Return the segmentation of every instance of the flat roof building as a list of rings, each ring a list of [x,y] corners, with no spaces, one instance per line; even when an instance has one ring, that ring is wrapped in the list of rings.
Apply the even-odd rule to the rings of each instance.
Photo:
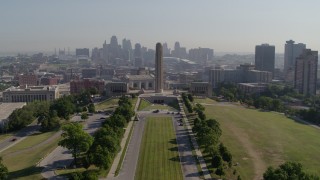
[[[57,98],[59,98],[59,94],[58,87],[56,86],[26,86],[21,88],[13,87],[12,87],[8,89],[3,92],[3,102],[24,102],[43,101],[52,101]]]
[[[21,108],[25,105],[27,104],[24,102],[22,103],[0,103],[0,110],[1,108],[0,115],[0,127],[3,127],[3,125],[14,110],[17,109]]]

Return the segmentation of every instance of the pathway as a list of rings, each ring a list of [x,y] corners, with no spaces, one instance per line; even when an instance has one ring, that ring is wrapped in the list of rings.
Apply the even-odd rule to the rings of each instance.
[[[212,179],[210,172],[207,167],[204,159],[200,150],[199,151],[199,147],[195,138],[195,136],[192,130],[192,128],[189,123],[189,121],[185,114],[183,107],[182,101],[181,97],[178,97],[179,104],[181,112],[183,115],[183,117],[186,127],[187,130],[191,139],[191,141],[195,150],[196,155],[200,164],[201,169],[203,173],[204,179]]]

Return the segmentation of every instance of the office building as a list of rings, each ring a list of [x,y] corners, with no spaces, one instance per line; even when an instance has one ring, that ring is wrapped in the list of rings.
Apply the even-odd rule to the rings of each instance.
[[[268,44],[263,44],[261,45],[257,45],[255,48],[255,66],[256,70],[264,71],[268,71],[272,73],[272,74],[274,73],[275,63],[275,46],[272,46]]]
[[[106,94],[108,97],[115,96],[119,96],[127,94],[129,92],[129,88],[128,83],[124,82],[110,82],[106,84]]]
[[[76,56],[78,57],[79,56],[83,56],[90,57],[89,54],[89,49],[87,48],[77,48],[76,51]]]
[[[154,88],[154,84],[155,78],[153,76],[149,75],[126,75],[125,77],[125,81],[129,84],[129,88],[131,89],[140,90],[142,89],[147,90],[153,90]]]
[[[212,95],[212,87],[210,83],[206,82],[192,82],[190,86],[190,88],[189,93],[190,93],[195,96],[200,96],[211,97]]]
[[[299,93],[306,95],[316,95],[317,74],[318,60],[318,51],[313,51],[310,49],[305,49],[300,56],[296,59],[295,68],[295,72],[294,85],[295,89],[297,89]]]
[[[38,80],[37,75],[36,75],[32,73],[28,74],[22,74],[18,75],[19,83],[20,86],[26,86],[24,85],[33,86],[37,86],[38,84]]]
[[[209,48],[200,48],[200,47],[196,49],[190,49],[189,52],[189,59],[197,62],[202,65],[207,65],[207,63],[213,60],[214,50]]]
[[[100,95],[105,89],[105,81],[101,80],[89,79],[85,79],[81,80],[72,80],[70,83],[70,93],[73,94],[78,94],[82,92],[82,91],[89,90],[92,88],[96,88]]]
[[[59,98],[59,94],[58,87],[56,86],[30,86],[24,85],[26,86],[18,88],[12,87],[3,92],[3,101],[6,102],[24,102],[43,101],[52,101],[57,98]]]
[[[143,59],[141,45],[138,43],[135,44],[134,55],[134,66],[137,67],[143,67]]]
[[[295,41],[291,40],[287,41],[286,41],[285,47],[284,58],[284,73],[285,81],[291,83],[293,83],[294,78],[295,64],[296,58],[300,56],[302,53],[305,48],[306,50],[306,45],[301,43],[295,44]]]
[[[82,78],[93,78],[97,77],[97,69],[95,68],[84,68],[86,69],[82,69]]]

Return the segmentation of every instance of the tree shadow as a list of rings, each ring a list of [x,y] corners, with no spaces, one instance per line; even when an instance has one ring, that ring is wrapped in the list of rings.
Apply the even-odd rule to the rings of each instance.
[[[43,132],[36,132],[30,135],[28,136],[35,136],[43,134]]]
[[[173,157],[169,159],[169,160],[177,162],[180,162],[180,157],[178,156],[174,157]]]
[[[178,147],[171,147],[173,148],[169,148],[168,150],[173,151],[178,151]]]
[[[44,167],[29,166],[31,167],[29,167],[15,171],[13,171],[9,172],[8,180],[9,179],[18,179],[23,177],[32,175],[36,174],[40,174],[43,168]],[[44,177],[43,179],[45,179]]]
[[[177,143],[176,139],[174,138],[170,140],[169,139],[169,143],[176,145]]]

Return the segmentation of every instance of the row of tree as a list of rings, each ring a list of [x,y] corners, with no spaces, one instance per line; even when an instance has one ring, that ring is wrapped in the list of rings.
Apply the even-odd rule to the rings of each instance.
[[[189,113],[192,113],[193,111],[192,104],[191,105],[190,101],[192,102],[193,100],[193,98],[191,94],[182,93],[181,95],[184,103]]]
[[[105,121],[102,126],[94,135],[94,141],[90,149],[87,154],[88,159],[91,165],[93,164],[101,169],[108,169],[112,163],[114,158],[120,149],[120,144],[124,133],[124,129],[127,123],[131,120],[134,115],[134,110],[133,112],[132,104],[129,98],[123,95],[118,102],[119,106],[116,109],[112,116]]]
[[[64,132],[67,132],[62,134],[64,139],[60,141],[59,145],[66,147],[71,150],[72,154],[74,158],[75,165],[80,164],[80,162],[77,162],[77,158],[81,157],[83,167],[87,168],[91,165],[94,165],[100,169],[108,169],[111,165],[115,156],[120,150],[120,143],[124,133],[124,128],[134,115],[134,113],[131,102],[127,97],[124,96],[119,99],[119,107],[115,111],[112,116],[104,121],[100,129],[94,133],[93,138],[86,133],[82,130],[81,125],[72,123],[67,125],[63,127]],[[89,175],[95,178],[95,176],[86,172],[81,174],[79,173],[73,173],[70,178],[73,179],[88,179]],[[72,127],[75,130],[75,125],[78,130],[74,131],[68,130]],[[76,132],[78,131],[83,131],[76,133],[69,133],[72,132]],[[68,134],[67,136],[63,134]],[[70,135],[75,134],[77,135]]]
[[[269,85],[266,90],[266,91],[254,94],[245,94],[240,91],[235,85],[231,84],[220,84],[220,87],[214,92],[218,95],[224,96],[224,98],[230,101],[239,101],[249,106],[254,106],[255,108],[267,110],[272,111],[283,112],[287,115],[292,116],[298,116],[305,120],[316,124],[320,124],[320,97],[318,96],[310,97],[304,96],[298,93],[292,88],[287,86],[273,85]],[[300,109],[300,110],[292,108],[288,105],[297,101],[301,101],[305,106],[311,107],[308,109]]]
[[[194,124],[193,131],[196,135],[197,141],[202,148],[204,148],[204,152],[208,153],[212,158],[212,168],[216,168],[215,173],[221,177],[221,176],[225,174],[224,167],[224,162],[226,162],[230,168],[232,165],[232,156],[230,152],[219,140],[222,133],[222,131],[220,128],[220,124],[214,119],[206,119],[206,116],[204,112],[205,111],[205,107],[198,103],[193,107],[193,110],[197,113],[198,117],[194,119]]]

